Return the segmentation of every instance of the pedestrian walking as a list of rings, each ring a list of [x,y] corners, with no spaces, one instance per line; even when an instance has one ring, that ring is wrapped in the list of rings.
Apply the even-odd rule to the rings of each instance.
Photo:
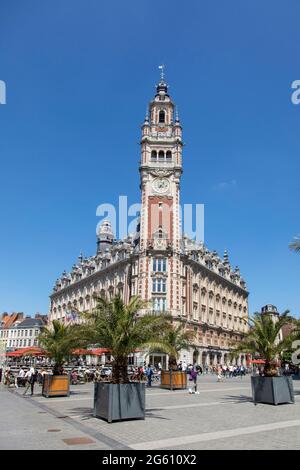
[[[147,368],[145,372],[148,382],[147,381],[147,386],[150,387],[152,386],[152,381],[153,371],[150,365],[149,363]]]
[[[217,382],[221,382],[222,380],[222,368],[219,366],[216,371],[217,375]]]
[[[34,385],[37,380],[37,370],[33,367],[32,366],[28,372],[26,372],[25,376],[27,379],[27,385],[23,394],[24,395],[26,395],[27,392],[30,386],[31,389],[31,396],[33,396],[34,390]]]
[[[10,384],[10,369],[9,367],[5,370],[4,377],[4,385],[7,385],[9,388]]]
[[[194,364],[194,365],[190,371],[189,374],[189,380],[193,382],[194,384],[194,390],[191,389],[193,388],[189,388],[189,393],[192,394],[199,394],[199,392],[197,388],[197,381],[198,373],[196,364]]]

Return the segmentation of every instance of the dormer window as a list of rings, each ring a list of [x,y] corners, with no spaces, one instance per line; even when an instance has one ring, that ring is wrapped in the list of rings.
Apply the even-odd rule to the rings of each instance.
[[[159,123],[165,123],[165,111],[161,110],[159,113]]]

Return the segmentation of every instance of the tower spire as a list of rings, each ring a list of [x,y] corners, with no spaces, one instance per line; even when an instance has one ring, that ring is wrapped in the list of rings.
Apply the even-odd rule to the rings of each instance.
[[[158,67],[161,71],[161,81],[164,81],[164,71],[165,65],[163,64],[159,65]]]

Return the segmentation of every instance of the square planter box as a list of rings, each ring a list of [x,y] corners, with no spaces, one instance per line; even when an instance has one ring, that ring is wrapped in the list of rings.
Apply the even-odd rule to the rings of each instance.
[[[94,417],[105,419],[110,423],[113,421],[132,419],[145,419],[145,383],[140,383],[116,384],[99,382],[94,385]]]
[[[293,385],[291,377],[284,376],[276,377],[264,377],[259,376],[255,377],[251,377],[252,393],[254,403],[264,403],[277,405],[283,403],[294,403],[294,394]]]
[[[55,375],[45,374],[44,379],[42,391],[42,395],[48,398],[58,396],[70,396],[70,380],[69,375]]]
[[[161,374],[161,388],[164,388],[172,390],[177,389],[186,389],[187,387],[187,372],[169,370],[167,371],[162,371]]]

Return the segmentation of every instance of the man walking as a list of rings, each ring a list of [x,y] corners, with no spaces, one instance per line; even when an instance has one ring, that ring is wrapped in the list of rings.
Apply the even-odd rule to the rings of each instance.
[[[34,389],[34,385],[37,379],[37,371],[33,368],[35,367],[31,367],[29,371],[26,372],[25,377],[28,380],[26,388],[23,394],[24,395],[26,395],[27,392],[30,386],[31,389],[31,396],[33,396]]]
[[[148,366],[145,372],[145,373],[147,377],[148,383],[147,381],[147,386],[150,387],[152,386],[152,379],[153,371],[149,363]]]

